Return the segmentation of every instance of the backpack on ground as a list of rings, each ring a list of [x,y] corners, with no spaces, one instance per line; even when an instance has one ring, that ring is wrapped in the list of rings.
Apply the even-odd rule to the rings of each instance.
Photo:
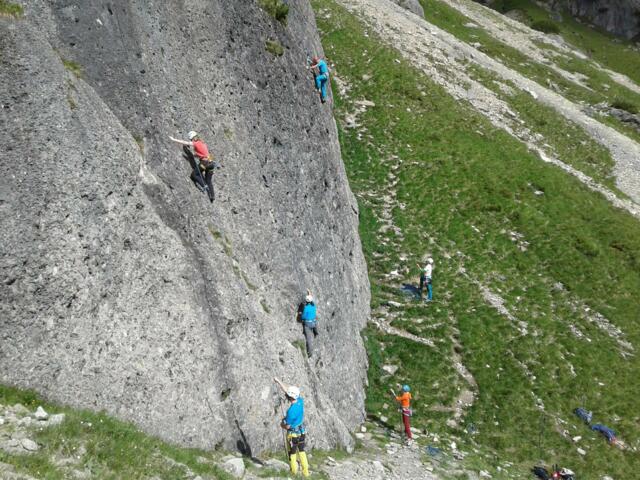
[[[592,431],[597,431],[599,432],[606,437],[609,443],[615,443],[616,439],[616,437],[615,432],[611,429],[601,424],[596,424],[591,427]]]
[[[534,466],[532,469],[532,473],[541,480],[550,480],[551,477],[549,473],[544,467],[540,466]]]
[[[587,424],[589,425],[591,423],[592,417],[592,412],[580,407],[574,410],[574,413]]]

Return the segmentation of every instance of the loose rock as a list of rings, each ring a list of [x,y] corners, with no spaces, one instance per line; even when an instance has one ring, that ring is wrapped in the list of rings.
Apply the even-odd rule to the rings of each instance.
[[[38,407],[34,415],[35,418],[40,421],[44,421],[48,419],[49,415],[48,414],[43,408],[42,406],[38,406]]]
[[[243,478],[245,471],[245,467],[244,462],[242,458],[235,458],[235,457],[225,461],[222,465],[222,468],[236,478]]]
[[[37,443],[27,438],[25,438],[20,441],[21,445],[24,449],[28,451],[33,452],[37,451],[39,447]]]
[[[269,459],[263,463],[266,465],[264,466],[281,471],[287,470],[289,469],[289,465],[287,463],[277,459]]]

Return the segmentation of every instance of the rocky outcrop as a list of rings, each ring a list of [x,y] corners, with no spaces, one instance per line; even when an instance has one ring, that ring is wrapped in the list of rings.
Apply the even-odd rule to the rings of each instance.
[[[279,403],[272,376],[300,385],[307,400],[307,422],[317,448],[351,444],[350,430],[363,419],[366,358],[360,334],[370,311],[368,279],[357,233],[357,205],[348,187],[330,107],[319,103],[304,65],[307,53],[321,52],[309,2],[291,2],[286,28],[251,1],[226,0],[89,2],[25,1],[22,19],[0,17],[0,161],[1,259],[0,382],[36,389],[51,399],[72,405],[108,411],[172,442],[208,448],[220,445],[253,453],[280,447]],[[190,183],[188,166],[168,134],[184,136],[191,128],[200,131],[224,166],[215,173],[216,200],[213,205]],[[302,332],[295,320],[296,305],[307,287],[317,295],[320,318],[318,356],[308,361],[301,349]],[[279,57],[265,51],[266,39],[281,42],[285,51]]]
[[[395,3],[402,7],[423,18],[424,18],[424,10],[422,6],[418,0],[391,0]]]
[[[629,39],[637,38],[640,34],[640,0],[556,0],[551,2],[555,8],[567,9],[572,15],[583,18],[613,34]]]
[[[562,13],[567,12],[573,16],[587,21],[613,34],[631,40],[640,37],[640,0],[538,0],[537,4],[549,10],[554,20],[562,22]],[[500,3],[493,0],[475,0],[479,3],[495,8],[516,20],[526,22],[526,15],[523,11],[511,8],[508,3]]]

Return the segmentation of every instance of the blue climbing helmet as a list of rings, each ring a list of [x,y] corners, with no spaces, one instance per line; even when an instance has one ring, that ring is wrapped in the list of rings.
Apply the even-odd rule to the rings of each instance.
[[[403,385],[402,390],[405,392],[409,392],[410,390],[410,389],[409,385],[405,385],[407,384]]]

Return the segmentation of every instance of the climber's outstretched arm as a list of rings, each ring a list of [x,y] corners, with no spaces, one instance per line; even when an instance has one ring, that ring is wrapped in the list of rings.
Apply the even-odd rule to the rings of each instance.
[[[168,137],[173,141],[182,145],[191,146],[193,146],[193,142],[189,141],[185,141],[183,140],[177,139],[171,136]]]

